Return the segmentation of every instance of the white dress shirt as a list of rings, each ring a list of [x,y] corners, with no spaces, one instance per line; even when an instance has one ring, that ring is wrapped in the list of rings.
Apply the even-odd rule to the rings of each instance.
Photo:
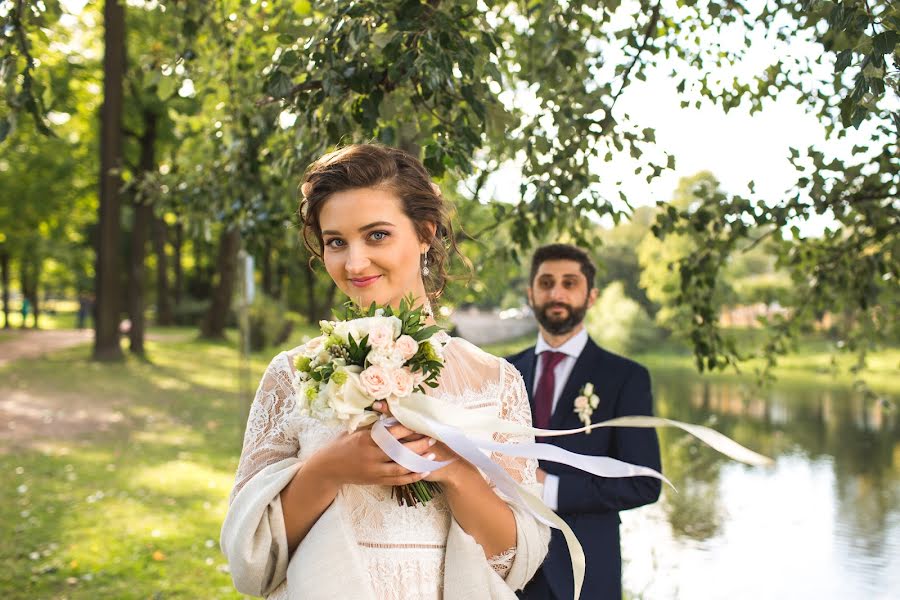
[[[551,411],[551,415],[555,412],[561,393],[567,382],[577,360],[587,343],[589,335],[583,326],[580,331],[560,346],[555,348],[549,345],[539,332],[535,348],[535,352],[538,357],[532,390],[536,390],[543,370],[543,360],[542,353],[548,351],[561,352],[567,355],[554,367],[554,388]],[[546,474],[544,483],[543,500],[548,507],[555,511],[558,507],[558,493],[559,479],[557,475]]]

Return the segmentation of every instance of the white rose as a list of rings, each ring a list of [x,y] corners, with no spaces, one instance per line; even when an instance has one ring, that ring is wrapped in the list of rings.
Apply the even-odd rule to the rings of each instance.
[[[301,353],[308,358],[313,359],[325,349],[325,342],[328,336],[319,336],[308,341],[301,350]]]
[[[341,340],[345,345],[348,341],[348,337],[351,333],[351,321],[340,321],[335,323],[334,327],[333,334]],[[354,337],[358,342],[359,340],[354,334]]]
[[[595,395],[593,395],[590,399],[590,406],[594,409],[598,407],[599,403],[599,397]]]
[[[389,371],[402,367],[405,361],[404,357],[393,347],[390,351],[374,350],[367,355],[367,359],[370,364],[381,367],[386,370]]]
[[[594,385],[590,382],[586,384],[584,388],[584,392],[585,396],[589,396],[593,394],[594,390]]]
[[[387,323],[383,323],[375,326],[371,328],[368,334],[368,342],[371,347],[376,350],[387,351],[390,349],[394,339],[394,332],[392,326]]]
[[[384,400],[390,396],[392,389],[392,384],[387,371],[379,365],[373,365],[361,372],[360,377],[361,384],[367,393],[373,398],[379,400]]]
[[[361,383],[360,366],[339,367],[332,375],[326,387],[330,406],[333,408],[339,418],[346,419],[353,415],[362,414],[373,402],[372,398]]]
[[[403,335],[397,339],[394,346],[396,351],[402,356],[404,360],[409,360],[415,355],[419,347],[418,343],[409,335]]]
[[[355,332],[359,334],[359,339],[366,335],[371,333],[373,329],[384,326],[388,328],[391,332],[391,340],[395,339],[400,336],[402,325],[400,319],[394,316],[376,316],[374,317],[367,317],[356,319],[350,321]]]
[[[390,378],[393,395],[401,398],[409,396],[412,392],[415,386],[415,378],[408,368],[397,369],[390,373]]]

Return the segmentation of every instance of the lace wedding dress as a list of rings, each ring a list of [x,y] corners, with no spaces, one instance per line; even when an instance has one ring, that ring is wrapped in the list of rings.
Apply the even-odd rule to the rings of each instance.
[[[243,572],[264,573],[252,582],[250,593],[265,594],[271,600],[292,598],[285,575],[287,559],[278,485],[247,500],[239,492],[265,470],[289,458],[299,465],[345,430],[295,413],[292,385],[293,361],[300,348],[276,355],[264,374],[250,412],[234,488],[231,493],[229,515],[223,527],[223,549],[232,564],[244,556],[259,556],[257,565],[232,566],[232,573],[239,590]],[[387,486],[346,485],[341,488],[338,520],[355,547],[352,562],[361,561],[361,573],[372,599],[440,599],[452,582],[445,582],[445,565],[450,564],[447,554],[452,515],[445,498],[440,495],[422,507],[400,507]],[[445,347],[445,364],[438,387],[428,393],[467,408],[494,407],[502,419],[530,425],[530,409],[521,375],[508,362],[486,353],[462,339],[455,338]],[[550,532],[526,513],[513,507],[517,525],[517,545],[500,555],[480,560],[508,584],[509,597],[526,583],[543,558]],[[230,514],[266,502],[261,518],[275,523],[268,548],[241,548],[242,540],[234,531],[247,521]],[[494,455],[493,459],[528,490],[540,496],[535,461]],[[510,582],[510,570],[517,561],[523,565]],[[511,439],[496,433],[496,441],[532,441]]]

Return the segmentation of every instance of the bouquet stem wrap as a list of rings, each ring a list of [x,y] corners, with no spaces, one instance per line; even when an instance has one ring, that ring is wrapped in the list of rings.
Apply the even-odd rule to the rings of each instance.
[[[722,434],[706,427],[651,416],[625,416],[571,430],[547,430],[522,425],[498,418],[492,408],[466,409],[420,393],[388,401],[393,417],[407,428],[441,441],[457,454],[481,470],[498,490],[518,505],[523,507],[542,523],[558,529],[563,533],[569,549],[573,568],[575,598],[579,598],[585,571],[584,551],[570,527],[539,498],[526,490],[488,456],[495,451],[507,456],[545,460],[565,464],[601,477],[622,477],[645,476],[657,478],[672,485],[663,475],[654,469],[617,460],[609,457],[580,455],[546,443],[499,443],[492,440],[493,433],[550,437],[585,433],[600,427],[674,427],[684,430],[730,458],[751,465],[770,465],[770,459],[744,447]],[[437,470],[453,461],[431,461],[408,450],[386,430],[387,421],[377,421],[372,428],[373,441],[393,460],[413,472],[427,472]]]

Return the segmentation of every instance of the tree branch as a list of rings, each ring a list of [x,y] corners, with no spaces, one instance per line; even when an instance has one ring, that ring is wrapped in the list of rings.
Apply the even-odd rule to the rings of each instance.
[[[634,56],[631,62],[623,73],[622,78],[622,83],[619,89],[614,95],[611,103],[608,109],[608,114],[611,114],[613,108],[624,90],[628,85],[631,72],[636,65],[641,55],[648,46],[659,19],[661,7],[661,0],[657,0],[651,12],[650,19],[645,27],[643,41]]]

